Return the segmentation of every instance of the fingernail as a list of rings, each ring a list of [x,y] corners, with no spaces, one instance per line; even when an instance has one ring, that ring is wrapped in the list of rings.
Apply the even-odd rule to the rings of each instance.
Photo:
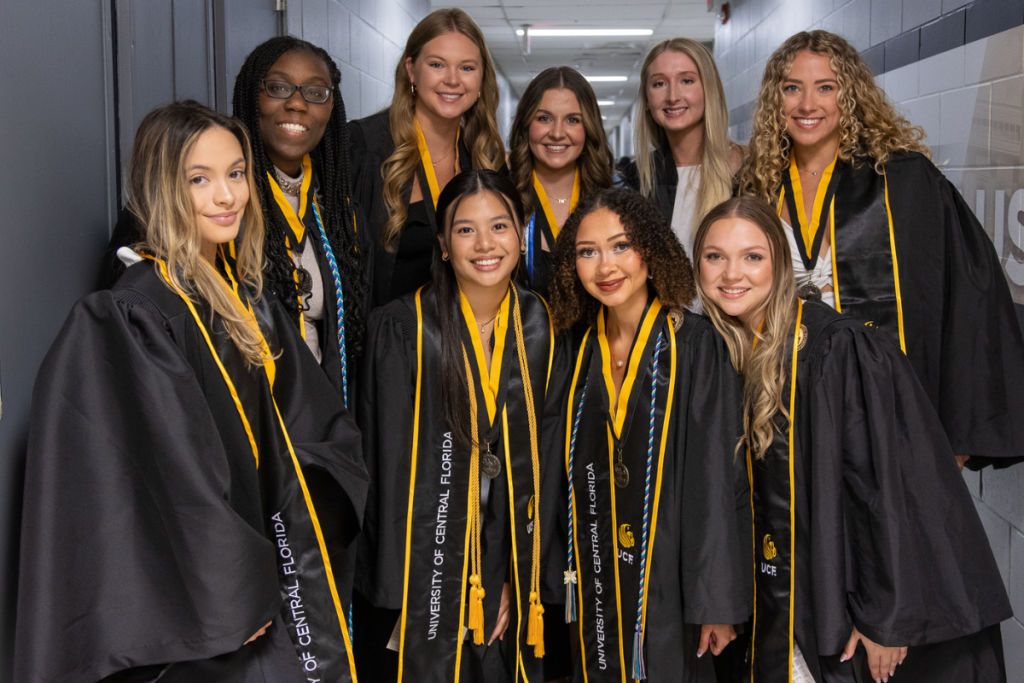
[[[840,659],[840,661],[841,663],[846,661],[847,660],[847,656],[844,654],[843,654]]]
[[[704,654],[704,651],[699,651],[697,655],[698,659],[699,658]]]

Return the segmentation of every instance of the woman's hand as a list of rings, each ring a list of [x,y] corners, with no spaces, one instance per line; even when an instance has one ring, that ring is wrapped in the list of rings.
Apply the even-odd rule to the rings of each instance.
[[[247,645],[266,633],[267,629],[271,626],[272,622],[273,621],[269,622],[252,636],[247,640],[246,640],[244,644]]]
[[[704,624],[701,629],[701,636],[697,656],[700,657],[708,650],[709,645],[714,656],[719,655],[730,642],[734,640],[737,636],[733,625],[708,625]]]
[[[487,644],[490,645],[497,639],[503,640],[504,635],[509,623],[510,597],[510,583],[504,583],[502,591],[498,617],[493,631]]]
[[[870,674],[876,683],[883,681],[887,682],[890,676],[894,674],[897,665],[902,664],[907,654],[907,647],[886,647],[875,643],[862,634],[854,627],[852,634],[842,654],[840,661],[846,661],[852,658],[855,652],[858,641],[862,642],[867,653]]]

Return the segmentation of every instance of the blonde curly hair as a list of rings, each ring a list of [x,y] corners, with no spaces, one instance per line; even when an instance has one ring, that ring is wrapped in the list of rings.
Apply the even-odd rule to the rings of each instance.
[[[838,155],[844,162],[871,162],[878,174],[894,152],[920,152],[930,158],[930,150],[921,142],[925,135],[922,127],[911,125],[891,104],[855,48],[840,36],[823,30],[797,33],[784,42],[770,57],[765,68],[753,120],[753,129],[749,145],[749,155],[739,173],[739,189],[741,194],[757,196],[772,203],[777,199],[784,169],[788,166],[791,142],[782,113],[784,97],[783,86],[798,52],[805,51],[827,56],[838,83],[837,103],[840,114]]]

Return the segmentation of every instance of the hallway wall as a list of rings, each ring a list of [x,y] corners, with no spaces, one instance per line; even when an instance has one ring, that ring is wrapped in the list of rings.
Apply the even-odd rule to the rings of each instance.
[[[1024,0],[741,0],[731,2],[731,18],[716,29],[715,52],[730,111],[730,131],[735,140],[746,141],[750,134],[750,121],[767,58],[787,37],[801,30],[822,29],[840,33],[859,49],[889,97],[913,123],[923,127],[936,162],[973,208],[999,252],[1020,319],[1024,314],[1024,198]],[[1016,617],[1002,624],[1009,681],[1024,681],[1024,465],[1004,470],[965,474],[1010,597]]]

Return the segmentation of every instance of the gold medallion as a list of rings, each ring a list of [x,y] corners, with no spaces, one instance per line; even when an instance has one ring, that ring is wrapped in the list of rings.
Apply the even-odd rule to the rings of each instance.
[[[481,474],[489,479],[494,479],[501,473],[501,463],[497,456],[490,452],[488,446],[488,451],[480,457],[480,470]]]
[[[625,488],[629,482],[629,472],[627,467],[621,461],[614,464],[614,478],[616,486],[620,488]]]

